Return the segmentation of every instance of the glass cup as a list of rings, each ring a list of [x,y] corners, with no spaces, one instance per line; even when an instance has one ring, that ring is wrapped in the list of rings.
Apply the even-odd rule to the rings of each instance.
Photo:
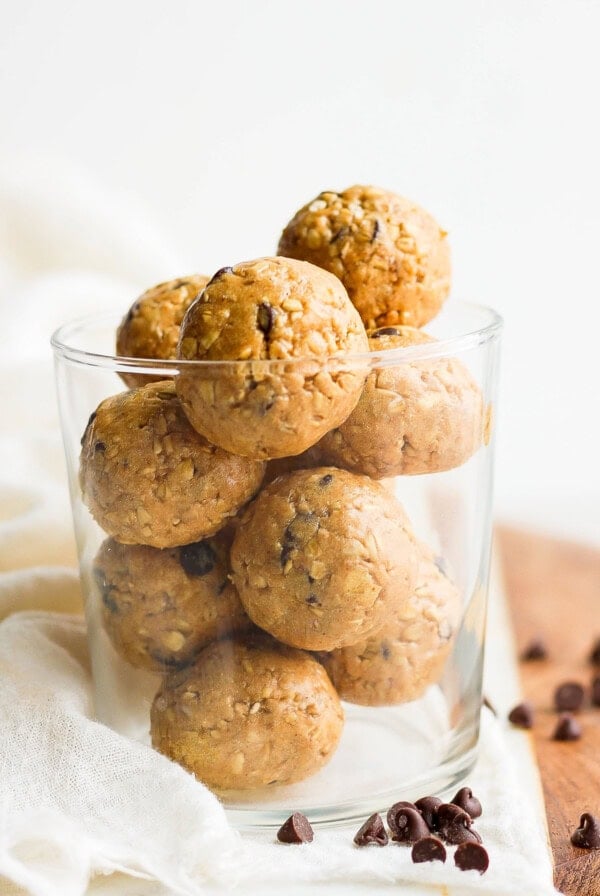
[[[292,810],[303,812],[317,825],[357,821],[402,799],[412,800],[429,793],[449,795],[472,769],[477,754],[490,548],[494,425],[501,319],[490,308],[452,301],[427,328],[434,341],[382,350],[325,360],[195,362],[124,359],[111,354],[119,315],[95,316],[64,325],[52,336],[57,385],[85,607],[98,719],[126,736],[154,745],[189,769],[218,793],[238,827],[278,827]],[[259,362],[261,381],[285,382],[290,375],[312,381],[323,372],[364,382],[361,397],[348,419],[300,456],[260,463],[227,456],[201,501],[195,490],[206,473],[188,460],[200,438],[186,421],[171,384],[182,374],[201,391],[219,389],[255,373]],[[110,421],[93,419],[100,402],[126,390],[125,382],[154,393],[180,417],[177,439],[153,423],[153,446],[132,391],[115,405]],[[278,426],[277,408],[260,410],[273,425]],[[154,504],[143,502],[147,480],[152,480]],[[181,502],[184,531],[173,511],[172,500]],[[150,534],[167,519],[159,544]],[[126,516],[134,528],[118,528]]]

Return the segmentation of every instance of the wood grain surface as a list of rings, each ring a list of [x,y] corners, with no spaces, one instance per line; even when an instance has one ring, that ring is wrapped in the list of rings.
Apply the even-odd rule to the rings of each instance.
[[[552,734],[557,718],[552,699],[556,686],[566,680],[580,681],[588,690],[594,671],[587,658],[593,641],[600,636],[600,550],[514,529],[498,528],[497,541],[519,652],[536,636],[547,642],[548,660],[520,663],[524,695],[535,705],[536,717],[532,734],[542,780],[557,888],[570,896],[600,896],[600,851],[578,850],[570,844],[570,834],[578,826],[581,813],[588,811],[600,817],[600,708],[592,707],[588,699],[578,717],[583,729],[581,741],[563,743],[552,741]]]

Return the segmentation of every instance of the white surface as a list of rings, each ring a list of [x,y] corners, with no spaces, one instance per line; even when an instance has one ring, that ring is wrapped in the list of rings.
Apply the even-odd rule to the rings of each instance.
[[[80,226],[78,242],[62,246],[62,267],[87,268],[92,254],[105,277],[124,277],[123,296],[131,299],[150,260],[152,280],[196,269],[207,270],[273,250],[280,229],[297,206],[320,190],[366,180],[403,192],[430,208],[449,231],[454,251],[455,294],[495,305],[507,319],[499,425],[497,496],[498,515],[543,525],[552,531],[599,540],[600,512],[598,381],[598,245],[600,237],[600,143],[597,115],[599,3],[594,0],[508,0],[502,3],[386,0],[308,0],[300,5],[284,0],[222,0],[218,2],[139,0],[78,3],[73,0],[21,0],[0,7],[0,114],[5,165],[10,188],[27,198],[33,156],[51,200],[53,185],[70,199],[55,238],[42,239],[24,208],[16,221],[0,200],[0,235],[3,247],[35,250],[38,273],[53,271],[68,222],[92,206],[104,228]],[[124,252],[115,252],[114,232],[123,233],[123,221],[110,217],[75,171],[90,171],[100,185],[99,195],[119,194],[126,222],[137,205],[137,227],[154,218],[181,255],[165,252],[156,239],[143,264],[133,239]],[[64,309],[58,304],[38,324],[61,319],[74,305],[73,296]],[[0,288],[15,273],[0,260]]]

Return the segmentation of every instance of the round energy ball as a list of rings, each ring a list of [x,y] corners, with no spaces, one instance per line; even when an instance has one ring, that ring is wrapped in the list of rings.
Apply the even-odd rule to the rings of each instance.
[[[192,428],[178,401],[173,381],[161,381],[104,399],[90,419],[83,435],[79,476],[83,499],[100,526],[115,539],[126,544],[144,544],[159,548],[173,547],[197,541],[217,533],[258,490],[264,473],[264,463],[235,456],[210,444]]]
[[[117,329],[116,340],[116,350],[118,355],[122,357],[168,360],[175,359],[181,323],[188,308],[207,283],[209,278],[203,275],[193,275],[159,284],[144,292],[133,304]],[[165,377],[131,373],[122,373],[121,377],[128,386],[133,387],[151,382],[159,381]]]
[[[367,337],[359,316],[338,279],[309,263],[279,258],[263,258],[218,271],[188,311],[181,328],[178,355],[181,360],[232,361],[245,363],[202,365],[189,369],[183,367],[177,379],[177,392],[192,425],[210,441],[236,454],[261,459],[300,454],[316,442],[325,432],[343,421],[357,403],[366,374],[365,365],[349,364],[336,356],[348,353],[360,353],[368,351]]]
[[[387,488],[367,478],[331,466],[292,472],[276,479],[262,491],[244,514],[231,549],[232,575],[244,608],[255,624],[286,644],[310,650],[328,650],[355,643],[381,628],[389,618],[401,613],[416,584],[417,558],[414,537],[402,507]]]
[[[340,426],[326,434],[316,447],[324,463],[334,464],[378,479],[399,475],[441,472],[462,465],[476,452],[484,438],[485,418],[482,394],[477,383],[462,362],[455,358],[440,357],[422,360],[400,360],[392,366],[382,366],[371,371],[356,408]],[[371,352],[436,342],[420,330],[408,327],[387,327],[368,332]]]
[[[249,628],[251,624],[228,577],[228,542],[219,532],[217,536],[184,546],[162,550],[142,545],[123,545],[110,538],[104,541],[95,559],[93,572],[100,591],[103,626],[117,652],[134,667],[163,672],[169,667],[180,667],[189,663],[209,642],[236,631]]]
[[[460,595],[456,587],[440,570],[431,551],[424,545],[420,545],[420,559],[417,585],[410,599],[397,616],[374,635],[356,644],[319,656],[341,698],[352,703],[370,706],[394,705],[419,698],[430,685],[438,681],[450,652],[460,615]]]
[[[218,790],[250,790],[267,785],[283,785],[302,780],[320,769],[330,758],[338,744],[343,726],[343,711],[338,697],[323,667],[310,655],[264,638],[243,640],[236,638],[215,642],[202,651],[193,665],[166,677],[154,701],[151,712],[152,746],[186,768],[207,785]]]
[[[376,187],[356,185],[341,192],[325,191],[297,212],[282,233],[278,248],[279,255],[310,261],[340,277],[368,329],[392,323],[421,327],[438,313],[450,290],[451,265],[447,235],[429,213],[410,200]]]

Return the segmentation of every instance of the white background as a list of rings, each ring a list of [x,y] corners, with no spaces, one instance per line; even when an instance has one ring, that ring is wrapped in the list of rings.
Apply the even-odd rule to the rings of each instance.
[[[145,220],[153,220],[184,258],[186,271],[172,270],[157,257],[157,279],[199,269],[207,272],[242,259],[273,252],[281,228],[293,211],[323,188],[340,189],[354,182],[375,183],[408,195],[432,211],[450,233],[454,256],[454,294],[495,305],[505,317],[497,487],[497,515],[598,541],[600,530],[599,418],[600,218],[600,3],[588,0],[510,2],[355,0],[172,2],[112,0],[0,0],[0,139],[5,172],[27,171],[27,160],[40,160],[49,184],[65,170],[93,178],[108,195],[116,193]]]

